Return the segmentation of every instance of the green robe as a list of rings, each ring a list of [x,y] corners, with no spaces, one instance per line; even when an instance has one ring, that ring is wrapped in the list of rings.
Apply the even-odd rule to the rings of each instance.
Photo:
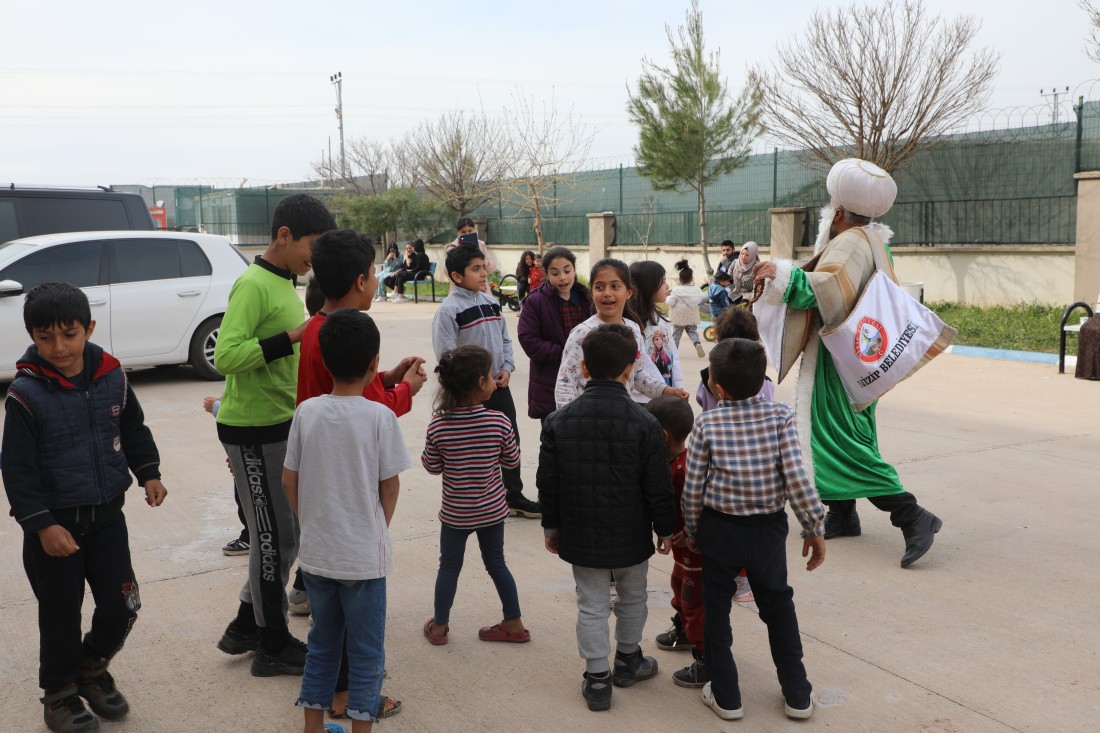
[[[843,500],[897,494],[905,491],[893,466],[886,462],[879,452],[875,412],[878,403],[869,406],[860,412],[854,412],[828,350],[818,339],[815,344],[818,351],[810,408],[810,440],[816,487],[822,500]],[[818,309],[818,302],[803,269],[794,269],[783,299],[788,306],[797,309]],[[800,380],[809,377],[800,374]]]

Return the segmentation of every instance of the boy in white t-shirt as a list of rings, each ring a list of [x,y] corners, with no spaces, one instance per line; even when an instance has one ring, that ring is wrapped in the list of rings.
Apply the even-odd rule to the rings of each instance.
[[[317,335],[323,360],[333,379],[333,393],[305,400],[298,406],[290,429],[283,478],[284,489],[301,526],[299,559],[315,619],[308,638],[308,652],[298,706],[305,708],[305,733],[323,733],[325,711],[331,707],[346,627],[350,682],[347,712],[354,733],[370,730],[379,708],[385,654],[386,576],[392,568],[392,546],[388,530],[399,493],[399,473],[413,465],[394,413],[385,406],[362,398],[364,387],[377,372],[380,335],[370,316],[346,307],[330,314]]]

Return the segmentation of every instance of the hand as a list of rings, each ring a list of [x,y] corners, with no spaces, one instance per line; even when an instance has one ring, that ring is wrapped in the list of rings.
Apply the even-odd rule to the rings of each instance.
[[[51,557],[67,557],[80,550],[70,532],[57,523],[38,530],[38,535],[44,552]]]
[[[414,366],[408,369],[404,374],[403,381],[409,384],[411,395],[415,396],[423,387],[427,380],[427,373],[423,368],[424,360],[417,357]]]
[[[166,490],[162,483],[159,479],[151,479],[145,483],[146,503],[152,507],[157,507],[161,505],[167,494]]]
[[[310,319],[308,319],[298,327],[288,332],[292,344],[300,343]]]
[[[754,282],[761,282],[765,280],[774,279],[776,275],[776,267],[774,262],[759,262],[754,268]]]
[[[418,358],[410,356],[403,359],[393,368],[386,371],[382,381],[385,388],[389,389],[394,387],[402,381],[405,374],[408,370]]]
[[[671,538],[671,542],[673,547],[682,549],[687,547],[686,533],[683,531],[675,533]]]
[[[685,390],[669,386],[663,390],[662,395],[671,395],[686,400],[690,399],[690,394]]]
[[[666,537],[667,538],[658,538],[656,549],[659,554],[666,555],[670,552],[672,547],[670,538]]]
[[[233,474],[233,468],[231,460],[227,455],[226,460],[226,465],[232,477]]]
[[[811,556],[807,564],[807,571],[812,571],[818,567],[824,562],[825,556],[825,540],[823,536],[818,536],[814,537],[805,537],[802,552],[802,557]]]
[[[506,370],[501,370],[497,375],[495,379],[498,388],[504,388],[508,386],[510,379],[510,372]]]
[[[685,532],[685,540],[687,549],[692,552],[697,554],[701,554],[697,546],[694,541],[689,537],[687,537]]]
[[[212,413],[214,404],[219,398],[215,396],[205,396],[203,399],[203,407],[205,411]]]
[[[554,554],[558,554],[558,536],[552,537],[544,537],[544,544],[546,548],[550,553]]]

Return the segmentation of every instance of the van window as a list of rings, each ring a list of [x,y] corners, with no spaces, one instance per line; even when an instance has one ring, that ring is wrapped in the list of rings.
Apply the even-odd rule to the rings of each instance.
[[[21,197],[18,202],[22,216],[23,229],[20,236],[32,236],[51,233],[76,231],[130,230],[131,225],[122,200],[112,199],[46,197]]]
[[[101,241],[91,241],[45,248],[27,256],[0,271],[0,280],[14,280],[21,284],[25,292],[44,282],[53,281],[61,281],[70,283],[78,287],[88,287],[100,284],[101,258]]]
[[[15,208],[13,203],[9,201],[0,201],[0,242],[6,242],[19,237]]]

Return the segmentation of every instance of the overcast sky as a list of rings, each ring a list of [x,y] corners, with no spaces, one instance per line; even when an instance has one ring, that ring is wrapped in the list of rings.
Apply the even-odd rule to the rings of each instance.
[[[559,0],[549,3],[470,0],[460,3],[431,0],[268,2],[211,1],[90,3],[64,1],[4,3],[0,52],[0,182],[59,185],[206,183],[218,185],[254,185],[305,179],[330,143],[338,155],[338,133],[331,73],[342,72],[346,137],[389,140],[448,109],[467,106],[498,114],[517,93],[569,107],[596,131],[591,154],[594,167],[628,162],[636,134],[625,113],[627,85],[636,82],[642,58],[667,59],[665,24],[681,24],[687,0]],[[952,15],[965,12],[983,20],[978,42],[1002,53],[991,108],[1042,106],[1041,89],[1069,87],[1071,97],[1100,98],[1100,67],[1085,56],[1086,15],[1073,0],[925,0],[930,11]],[[743,86],[748,66],[771,58],[776,45],[802,30],[812,9],[838,5],[794,0],[775,2],[702,0],[707,44],[721,50],[722,69],[735,93]]]

